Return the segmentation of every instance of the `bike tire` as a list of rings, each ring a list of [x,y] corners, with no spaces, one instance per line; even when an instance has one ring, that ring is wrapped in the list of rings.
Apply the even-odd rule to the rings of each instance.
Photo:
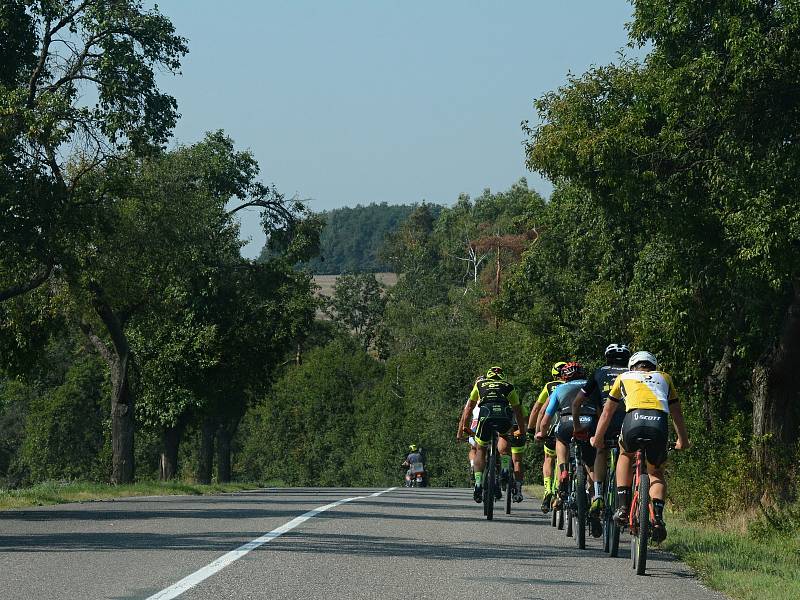
[[[573,528],[574,524],[573,511],[571,508],[565,510],[564,518],[566,522],[566,537],[573,537]]]
[[[551,526],[555,528],[557,525],[557,512],[559,511],[551,507]]]
[[[586,543],[586,535],[588,511],[588,501],[586,493],[586,485],[587,477],[586,472],[582,465],[579,465],[576,480],[576,496],[575,525],[576,541],[578,549],[585,549]]]
[[[560,508],[556,510],[557,514],[557,525],[556,523],[557,530],[563,530],[564,528],[564,512],[563,508]]]
[[[645,473],[640,474],[639,489],[638,526],[638,534],[635,539],[636,541],[636,571],[637,575],[644,575],[646,570],[650,521],[649,476]]]
[[[485,515],[488,520],[492,520],[495,497],[494,493],[496,484],[498,485],[496,469],[496,462],[497,458],[493,444],[488,461],[486,475],[486,482],[484,494],[484,499]]]
[[[513,473],[509,475],[508,483],[506,487],[505,510],[505,514],[511,514],[512,492],[514,485],[515,481]]]

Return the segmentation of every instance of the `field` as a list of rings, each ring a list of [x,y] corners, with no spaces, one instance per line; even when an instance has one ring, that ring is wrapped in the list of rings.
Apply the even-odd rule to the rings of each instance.
[[[320,288],[317,293],[321,295],[329,297],[333,295],[333,290],[336,279],[339,275],[315,275],[313,278],[316,285]],[[379,281],[388,287],[392,287],[397,283],[398,277],[396,273],[386,272],[375,274]]]

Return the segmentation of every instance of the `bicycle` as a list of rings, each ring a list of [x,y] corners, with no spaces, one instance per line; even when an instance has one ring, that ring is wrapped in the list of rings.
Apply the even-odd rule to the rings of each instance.
[[[587,487],[587,473],[583,457],[583,450],[587,443],[588,435],[586,439],[573,439],[570,445],[569,474],[569,492],[564,504],[565,517],[567,521],[566,537],[575,537],[578,548],[585,549],[586,532],[588,527],[588,499],[586,491]]]
[[[602,516],[603,524],[603,550],[608,553],[612,557],[617,557],[618,553],[620,536],[620,528],[613,519],[614,507],[616,503],[617,488],[616,485],[616,467],[619,454],[619,448],[617,439],[612,440],[606,439],[606,446],[609,450],[609,461],[606,476],[604,493],[605,505]]]
[[[628,526],[632,537],[631,546],[632,568],[636,570],[636,575],[644,575],[646,569],[648,546],[652,524],[655,520],[654,508],[649,494],[650,480],[647,471],[647,464],[643,447],[653,440],[646,438],[637,438],[636,442],[639,447],[635,454],[635,462],[633,486],[632,485],[633,495],[628,520]],[[668,446],[668,451],[674,450],[675,444],[671,442]]]

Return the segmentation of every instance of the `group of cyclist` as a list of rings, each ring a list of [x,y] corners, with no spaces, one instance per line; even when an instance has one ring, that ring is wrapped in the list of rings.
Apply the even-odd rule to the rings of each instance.
[[[663,514],[666,489],[663,470],[668,448],[668,414],[672,418],[677,437],[675,450],[688,448],[689,442],[679,400],[670,375],[658,369],[658,361],[652,353],[645,351],[632,352],[625,344],[613,343],[607,346],[604,353],[606,364],[589,374],[578,361],[559,361],[551,369],[552,380],[544,385],[526,420],[518,391],[506,378],[500,366],[491,367],[485,375],[477,378],[462,412],[457,432],[459,442],[468,437],[470,444],[470,462],[474,475],[474,501],[481,503],[483,496],[483,474],[486,452],[494,431],[501,434],[498,449],[501,455],[501,478],[511,476],[510,468],[513,464],[513,486],[509,487],[515,501],[522,501],[522,457],[527,435],[544,443],[543,480],[545,490],[542,503],[542,512],[558,508],[567,496],[569,447],[573,438],[588,441],[583,456],[593,493],[589,512],[592,536],[599,537],[602,533],[602,526],[598,517],[605,508],[603,493],[608,456],[607,445],[618,441],[620,451],[616,471],[617,497],[614,519],[621,526],[626,525],[631,500],[632,468],[635,453],[641,448],[646,458],[654,516],[651,538],[658,543],[667,537]]]

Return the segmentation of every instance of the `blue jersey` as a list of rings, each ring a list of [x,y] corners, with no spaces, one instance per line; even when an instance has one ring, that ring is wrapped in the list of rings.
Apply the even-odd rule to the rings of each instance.
[[[548,404],[546,410],[546,415],[552,416],[557,413],[564,415],[571,414],[572,404],[579,391],[586,385],[587,379],[579,379],[566,382],[555,388],[550,395]],[[594,406],[584,404],[581,411],[582,414],[597,414]]]

